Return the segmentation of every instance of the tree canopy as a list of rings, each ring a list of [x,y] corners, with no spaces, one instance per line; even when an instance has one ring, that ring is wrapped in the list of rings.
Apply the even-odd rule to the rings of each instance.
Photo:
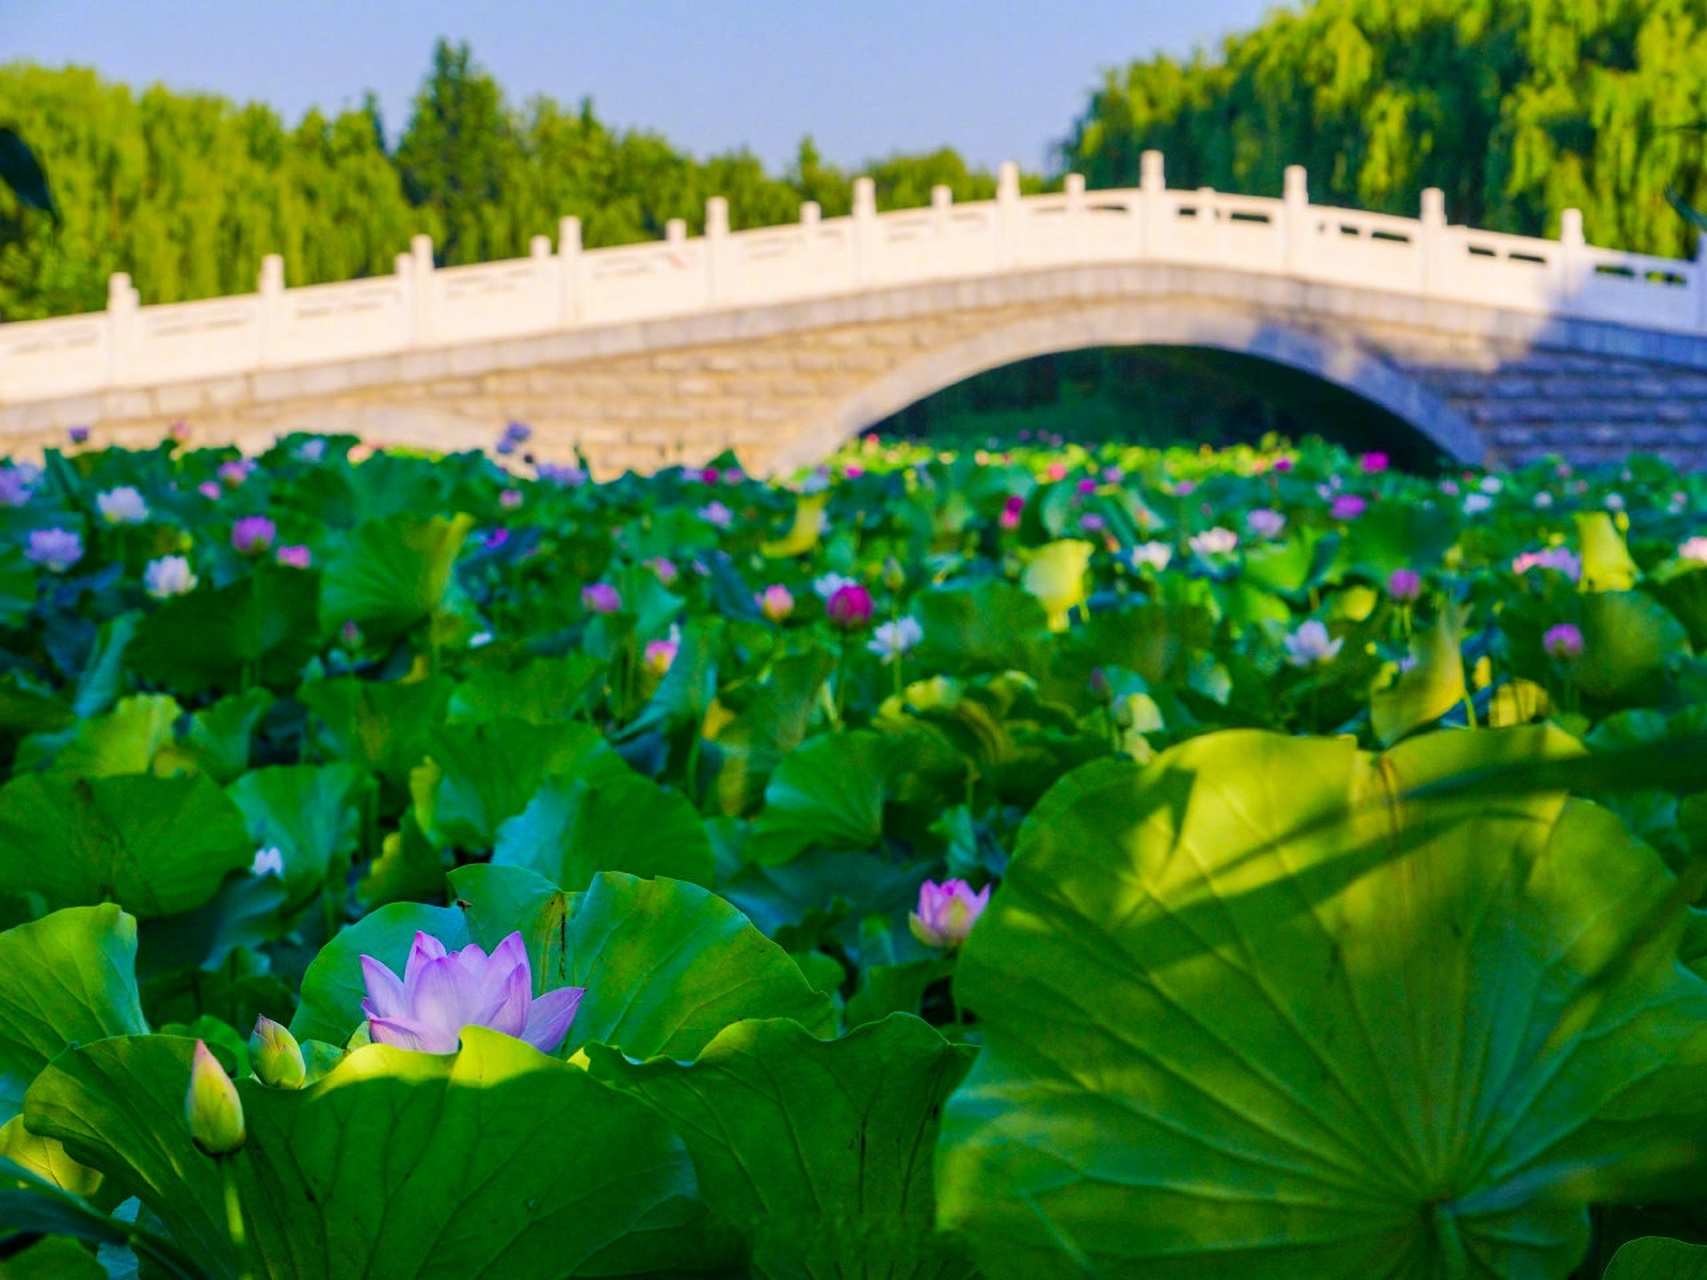
[[[1707,13],[1698,0],[1318,0],[1304,8],[1278,11],[1261,25],[1185,62],[1156,57],[1108,74],[1062,145],[1062,160],[1094,186],[1134,186],[1143,149],[1165,151],[1170,185],[1279,195],[1286,164],[1307,166],[1313,200],[1414,215],[1423,187],[1441,187],[1451,221],[1525,234],[1557,234],[1562,209],[1580,207],[1591,242],[1671,256],[1690,256],[1696,234],[1666,204],[1668,185],[1699,206],[1707,195],[1700,123],[1707,119]]]

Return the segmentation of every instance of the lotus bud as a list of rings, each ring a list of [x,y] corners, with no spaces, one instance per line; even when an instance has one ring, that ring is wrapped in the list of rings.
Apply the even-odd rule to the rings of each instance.
[[[287,1028],[263,1015],[259,1017],[249,1040],[250,1059],[256,1075],[267,1085],[289,1089],[299,1089],[305,1084],[307,1076],[305,1060],[298,1042]]]
[[[203,1041],[197,1039],[185,1104],[186,1122],[195,1145],[207,1155],[221,1157],[233,1154],[241,1148],[246,1136],[242,1105],[233,1082]]]
[[[940,884],[927,880],[921,885],[918,910],[910,915],[910,928],[914,936],[925,945],[949,949],[956,948],[963,943],[988,902],[990,886],[975,894],[965,881],[951,879]]]
[[[897,593],[903,589],[906,584],[906,576],[904,568],[893,555],[886,557],[884,564],[882,580],[886,589],[893,593]]]
[[[851,631],[863,628],[870,620],[874,607],[870,592],[862,585],[854,583],[840,586],[831,594],[826,602],[826,611],[831,624],[840,631]]]

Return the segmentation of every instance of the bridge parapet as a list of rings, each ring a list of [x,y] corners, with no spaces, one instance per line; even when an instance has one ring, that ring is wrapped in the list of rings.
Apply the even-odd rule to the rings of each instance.
[[[1409,218],[1309,204],[1304,170],[1289,167],[1282,199],[1166,188],[1161,155],[1145,154],[1137,189],[1087,190],[1081,177],[1069,175],[1062,193],[1020,197],[1016,166],[1002,165],[995,200],[957,205],[938,187],[928,208],[878,213],[870,179],[857,181],[851,215],[827,220],[809,203],[796,224],[730,232],[725,201],[708,202],[705,235],[691,238],[675,219],[661,242],[583,251],[577,219],[563,218],[557,244],[536,236],[526,259],[435,269],[430,240],[418,235],[390,276],[287,289],[280,257],[264,259],[256,294],[145,307],[125,274],[112,277],[106,312],[0,326],[0,405],[79,396],[788,303],[947,280],[980,280],[1054,268],[1143,263],[1217,268],[1386,293],[1687,334],[1707,334],[1707,280],[1700,264],[1589,247],[1577,211],[1566,211],[1559,240],[1512,236],[1448,224],[1440,191],[1424,192],[1420,218]]]

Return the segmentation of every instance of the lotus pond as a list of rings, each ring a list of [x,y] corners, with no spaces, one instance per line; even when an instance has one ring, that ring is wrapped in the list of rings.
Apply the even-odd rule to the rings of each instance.
[[[561,1278],[575,1276],[1334,1278],[1707,1276],[1707,661],[1707,481],[1637,457],[1621,469],[1411,476],[1319,444],[1206,453],[1055,444],[946,453],[868,439],[787,486],[748,479],[733,460],[594,484],[582,468],[528,461],[526,428],[511,427],[490,454],[434,459],[300,435],[251,460],[225,450],[69,451],[0,478],[0,1276]]]

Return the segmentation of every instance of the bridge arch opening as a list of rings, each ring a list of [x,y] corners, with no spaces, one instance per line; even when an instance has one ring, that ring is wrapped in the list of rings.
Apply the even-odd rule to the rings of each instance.
[[[1354,453],[1384,451],[1398,468],[1431,473],[1445,460],[1441,445],[1399,414],[1333,381],[1264,357],[1200,346],[1094,347],[1039,355],[982,372],[922,397],[867,428],[879,436],[929,439],[950,446],[1058,437],[1084,444],[1115,442],[1156,446],[1253,444],[1270,434],[1293,440],[1317,435]]]
[[[1176,386],[1192,378],[1244,386],[1257,402],[1277,406],[1269,415],[1287,414],[1300,420],[1317,411],[1341,425],[1341,438],[1355,447],[1378,448],[1425,470],[1443,460],[1484,462],[1488,448],[1468,419],[1409,374],[1351,336],[1326,328],[1290,324],[1227,300],[1174,296],[1106,303],[1011,321],[912,358],[845,397],[775,455],[773,465],[779,472],[812,464],[853,436],[969,379],[1037,358],[1115,348],[1139,351]],[[1329,435],[1333,432],[1317,427],[1300,432]],[[1363,422],[1351,436],[1342,433]]]

